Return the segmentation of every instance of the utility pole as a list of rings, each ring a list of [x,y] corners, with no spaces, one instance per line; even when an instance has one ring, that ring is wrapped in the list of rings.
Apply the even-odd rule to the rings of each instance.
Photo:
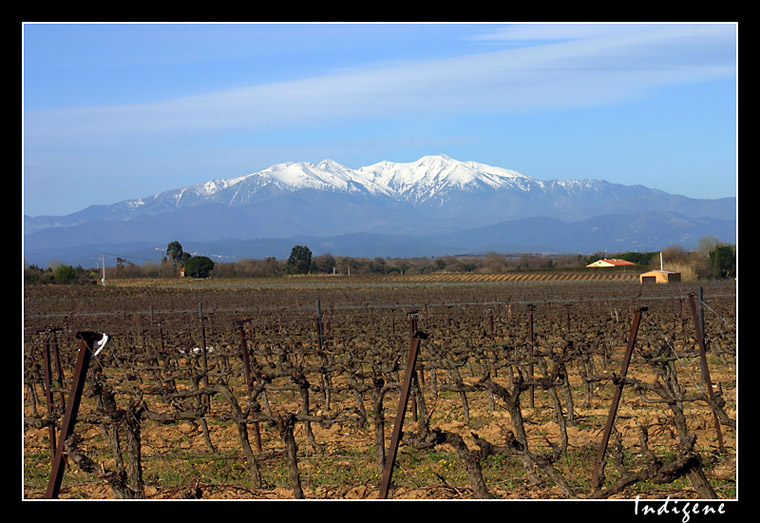
[[[106,284],[105,264],[105,255],[106,254],[102,253],[102,285],[105,286]]]

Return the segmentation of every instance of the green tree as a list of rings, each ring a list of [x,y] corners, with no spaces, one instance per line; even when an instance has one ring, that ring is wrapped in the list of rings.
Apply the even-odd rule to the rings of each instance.
[[[297,245],[292,248],[290,256],[286,263],[285,271],[289,274],[306,274],[310,271],[312,263],[312,254],[309,248],[305,246]]]
[[[736,256],[735,247],[730,245],[726,246],[716,246],[715,250],[711,252],[709,256],[711,263],[714,277],[721,278],[733,278],[736,274]]]
[[[214,268],[214,262],[206,256],[190,256],[185,263],[185,274],[192,277],[203,278],[208,277],[210,273]]]
[[[623,259],[642,266],[648,266],[657,253],[655,252],[627,252],[615,255],[616,258]]]
[[[166,250],[166,257],[171,261],[175,268],[175,269],[185,263],[191,256],[189,253],[184,252],[182,245],[177,241],[173,241],[168,244]]]
[[[54,280],[59,283],[68,283],[74,280],[77,275],[77,271],[73,267],[66,265],[60,265],[55,269],[54,274]]]

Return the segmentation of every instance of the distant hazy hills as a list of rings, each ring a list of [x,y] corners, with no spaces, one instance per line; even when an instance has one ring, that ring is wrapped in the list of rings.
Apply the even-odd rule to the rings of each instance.
[[[293,244],[306,243],[314,253],[371,257],[426,256],[489,252],[576,252],[656,250],[672,245],[692,246],[702,237],[711,235],[728,242],[736,241],[736,197],[711,200],[692,199],[641,186],[628,186],[597,180],[567,180],[539,181],[512,170],[471,162],[461,162],[442,155],[424,157],[413,163],[383,162],[353,170],[335,162],[278,164],[243,177],[215,180],[138,199],[91,207],[63,217],[24,217],[24,260],[44,267],[52,259],[89,268],[104,251],[138,262],[159,259],[168,242],[178,240],[186,249],[219,259],[287,257]]]

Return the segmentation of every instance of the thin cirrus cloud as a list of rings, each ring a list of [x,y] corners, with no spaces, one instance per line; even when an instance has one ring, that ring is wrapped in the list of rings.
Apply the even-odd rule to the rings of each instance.
[[[517,111],[544,111],[623,102],[645,97],[651,89],[678,83],[707,81],[735,76],[735,27],[729,24],[685,25],[619,25],[527,24],[484,32],[476,38],[509,48],[485,53],[415,63],[411,62],[350,70],[303,79],[233,89],[207,94],[129,105],[27,111],[25,115],[25,138],[27,145],[93,143],[138,136],[150,138],[165,133],[197,133],[243,130],[250,132],[353,123],[378,119],[455,115],[473,115]]]

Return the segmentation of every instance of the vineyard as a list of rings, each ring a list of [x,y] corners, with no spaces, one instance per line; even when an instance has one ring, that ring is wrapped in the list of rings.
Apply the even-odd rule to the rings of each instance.
[[[397,279],[407,282],[526,282],[556,281],[560,282],[567,281],[638,281],[639,273],[631,271],[613,271],[604,273],[594,272],[566,271],[546,271],[540,272],[518,271],[499,274],[480,274],[476,273],[458,274],[437,273],[422,275],[406,275]]]
[[[24,289],[24,499],[47,498],[59,446],[66,451],[57,497],[65,499],[587,499],[634,498],[735,499],[737,495],[737,378],[736,285],[734,281],[640,285],[636,279],[621,276],[603,280],[565,279],[447,278],[440,276],[411,278],[284,278],[258,281],[186,280],[170,284],[86,286],[30,286]],[[83,353],[89,360],[72,435],[60,441]],[[109,337],[91,360],[93,333]]]

